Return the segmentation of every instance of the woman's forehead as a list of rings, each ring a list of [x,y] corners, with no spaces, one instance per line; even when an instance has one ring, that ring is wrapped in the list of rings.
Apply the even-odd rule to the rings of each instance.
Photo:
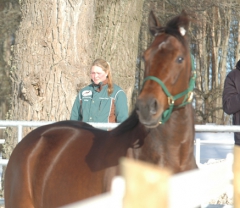
[[[94,72],[104,72],[102,68],[98,66],[92,66],[91,71]]]

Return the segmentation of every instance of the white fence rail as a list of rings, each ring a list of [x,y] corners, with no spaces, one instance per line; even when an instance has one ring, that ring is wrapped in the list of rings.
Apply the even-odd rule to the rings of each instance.
[[[37,127],[54,123],[54,121],[16,121],[4,120],[0,120],[0,128],[13,127],[17,127],[18,132],[17,137],[18,142],[22,140],[23,134],[23,128],[26,127]],[[240,132],[240,126],[219,125],[195,125],[195,131],[198,132]],[[229,141],[220,141],[212,140],[205,141],[200,139],[196,139],[195,142],[196,147],[195,150],[195,154],[196,162],[199,166],[200,164],[200,151],[201,145],[212,144],[223,144],[234,145],[234,144],[233,140]],[[97,128],[105,129],[118,127],[117,126],[120,124],[116,123],[88,123],[90,124]],[[0,165],[6,165],[9,161],[6,159],[0,159]],[[3,143],[3,141],[0,142]]]
[[[211,199],[218,197],[226,191],[226,187],[230,185],[232,186],[233,173],[232,171],[233,159],[233,155],[229,154],[224,162],[214,164],[205,166],[205,168],[198,170],[189,171],[171,176],[169,179],[168,187],[168,208],[192,208],[200,206],[203,207],[208,204]],[[84,208],[107,207],[122,208],[124,201],[124,195],[128,193],[125,192],[125,187],[132,185],[126,184],[125,179],[122,177],[118,176],[113,179],[111,191],[94,197],[71,204],[67,205],[61,208]],[[156,189],[162,186],[164,184],[156,184],[155,187],[152,187],[152,192],[156,191]],[[145,193],[145,199],[139,198],[140,204],[142,200],[147,200],[150,193]],[[140,175],[143,174],[142,171],[138,171]],[[139,185],[139,189],[141,189],[141,185]],[[142,188],[144,193],[144,186],[143,188]],[[159,207],[157,205],[153,207]],[[146,165],[146,169],[148,168]]]

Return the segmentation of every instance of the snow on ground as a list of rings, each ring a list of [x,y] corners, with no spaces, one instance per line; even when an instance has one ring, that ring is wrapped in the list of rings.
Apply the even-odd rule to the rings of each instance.
[[[203,144],[201,145],[200,154],[200,163],[207,163],[209,159],[225,159],[228,153],[233,153],[233,145],[225,144]],[[227,133],[229,132],[223,133],[224,132],[218,133],[213,133],[209,132],[199,133],[197,132],[195,135],[195,139],[199,138],[202,140],[220,141],[223,142],[229,141],[234,142],[234,138],[233,133]]]
[[[229,153],[233,153],[233,145],[229,144],[202,144],[200,148],[200,163],[204,165],[210,165],[214,163],[224,161]],[[227,187],[226,188],[226,192],[217,198],[213,199],[208,203],[205,204],[207,205],[202,205],[202,208],[233,208],[233,188],[231,184]],[[220,142],[232,141],[233,144],[234,142],[234,135],[231,131],[231,133],[211,133],[205,132],[203,133],[196,133],[195,135],[195,139],[200,138],[201,140],[222,141]]]

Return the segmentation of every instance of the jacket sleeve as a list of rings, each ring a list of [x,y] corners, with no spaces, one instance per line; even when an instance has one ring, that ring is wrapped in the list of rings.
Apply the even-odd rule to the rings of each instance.
[[[128,111],[127,98],[125,92],[123,90],[119,90],[119,92],[117,94],[115,102],[115,112],[117,123],[121,123],[122,122],[128,118]]]
[[[229,76],[227,76],[224,83],[224,86],[222,98],[223,110],[224,112],[230,115],[230,114],[234,114],[239,111],[240,111],[240,94],[238,94],[234,80]]]
[[[75,100],[73,105],[70,117],[70,120],[77,120],[81,121],[82,119],[81,112],[80,108],[81,110],[81,106],[80,101],[81,101],[79,95],[78,95]]]

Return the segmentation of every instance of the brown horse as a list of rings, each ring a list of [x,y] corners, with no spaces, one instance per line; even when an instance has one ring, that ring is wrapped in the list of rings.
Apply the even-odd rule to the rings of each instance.
[[[64,121],[40,127],[31,132],[18,143],[11,156],[5,172],[5,208],[48,208],[57,207],[109,191],[112,176],[119,174],[118,170],[119,158],[127,156],[169,168],[175,173],[197,168],[194,157],[194,128],[193,111],[190,94],[193,88],[194,79],[191,75],[192,71],[191,61],[186,32],[188,28],[189,20],[185,12],[169,21],[165,27],[161,27],[153,13],[151,12],[149,18],[150,31],[155,37],[154,41],[144,54],[145,64],[145,82],[137,101],[135,109],[127,120],[111,131],[97,129],[86,123],[75,121]]]

